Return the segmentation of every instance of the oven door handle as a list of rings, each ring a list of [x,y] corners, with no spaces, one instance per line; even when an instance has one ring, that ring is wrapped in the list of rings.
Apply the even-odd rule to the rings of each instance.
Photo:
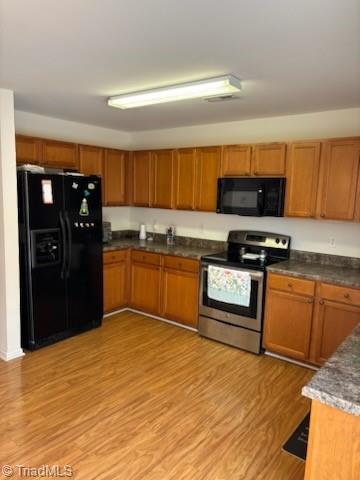
[[[264,210],[264,186],[261,186],[257,191],[257,209],[260,215],[261,214],[262,214]]]

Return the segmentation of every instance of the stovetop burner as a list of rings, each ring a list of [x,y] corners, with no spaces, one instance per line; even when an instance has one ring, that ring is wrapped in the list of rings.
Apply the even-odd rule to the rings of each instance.
[[[225,252],[216,253],[208,255],[202,257],[202,260],[206,261],[210,263],[219,264],[224,264],[240,268],[246,268],[256,270],[265,270],[267,266],[274,264],[286,259],[266,257],[264,260],[258,259],[250,260],[252,259],[244,259],[238,256],[238,257],[225,251]]]
[[[264,271],[266,267],[279,262],[289,259],[290,243],[290,237],[278,234],[263,232],[241,231],[230,231],[228,237],[228,250],[223,252],[216,253],[204,256],[202,260],[208,263],[221,264],[247,269]]]

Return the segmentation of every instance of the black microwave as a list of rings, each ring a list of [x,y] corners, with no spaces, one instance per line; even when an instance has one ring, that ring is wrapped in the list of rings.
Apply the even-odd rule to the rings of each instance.
[[[218,178],[217,213],[244,215],[245,216],[272,216],[279,217],[283,216],[286,179],[282,177],[274,178],[241,178]]]

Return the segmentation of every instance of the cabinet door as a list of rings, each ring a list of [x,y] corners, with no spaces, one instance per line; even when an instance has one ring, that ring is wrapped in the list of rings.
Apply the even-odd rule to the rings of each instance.
[[[104,265],[103,270],[103,279],[104,301],[104,313],[108,313],[115,310],[120,309],[126,306],[128,301],[127,290],[127,265],[126,261],[122,261],[122,262]]]
[[[106,205],[111,206],[126,205],[125,186],[125,152],[123,151],[111,149],[105,149],[104,154],[104,181],[105,203]]]
[[[229,145],[223,147],[222,155],[221,168],[221,174],[223,177],[227,176],[231,177],[236,176],[245,176],[251,174],[251,158],[252,150],[251,146],[247,145]]]
[[[328,141],[324,143],[321,164],[320,185],[318,206],[319,212],[319,216],[326,219],[345,220],[351,220],[354,218],[356,193],[359,165],[359,148],[360,142],[355,140],[339,140],[337,141]]]
[[[191,210],[195,209],[195,184],[196,162],[196,149],[192,148],[186,148],[182,149],[178,149],[175,154],[174,169],[174,206],[176,209]]]
[[[284,176],[286,172],[286,143],[272,143],[268,144],[256,145],[253,147],[252,174],[259,176]]]
[[[103,148],[94,146],[80,145],[79,148],[79,166],[80,172],[86,175],[94,175],[103,176]]]
[[[359,166],[358,178],[357,187],[357,191],[355,203],[355,217],[354,217],[356,221],[360,221],[360,164]]]
[[[77,145],[73,143],[57,141],[53,140],[42,140],[42,163],[47,166],[55,168],[67,168],[76,170],[78,167],[78,150]]]
[[[312,321],[313,305],[313,298],[267,289],[264,330],[264,346],[267,350],[299,360],[307,360],[309,355],[310,338]]]
[[[151,165],[152,171],[152,186],[153,184],[152,193],[151,206],[158,208],[172,208],[173,204],[173,160],[174,154],[173,150],[161,150],[152,152],[152,161]]]
[[[156,314],[160,314],[160,277],[161,275],[160,268],[152,265],[133,262],[131,265],[131,293],[130,302],[132,307],[149,313]]]
[[[151,160],[151,155],[149,151],[135,151],[132,155],[132,173],[133,193],[133,197],[132,201],[133,205],[138,206],[149,206],[150,202],[150,188],[151,184],[150,180]]]
[[[306,142],[302,143],[293,143],[288,148],[287,167],[286,204],[285,208],[287,216],[302,217],[314,217],[316,214],[316,203],[319,171],[320,159],[320,142]]]
[[[198,290],[199,280],[197,274],[169,269],[164,269],[162,283],[162,315],[167,318],[196,328],[198,320]]]
[[[37,138],[20,135],[16,134],[16,162],[19,164],[23,164],[27,163],[32,164],[37,164],[41,163],[41,140]]]
[[[216,211],[217,195],[217,180],[220,173],[221,147],[206,147],[197,149],[196,176],[196,192],[195,209],[203,211]]]
[[[339,346],[357,325],[360,321],[360,306],[355,306],[347,305],[329,300],[324,299],[320,299],[316,308],[314,319],[314,329],[311,348],[311,359],[314,363],[323,364],[335,351]]]

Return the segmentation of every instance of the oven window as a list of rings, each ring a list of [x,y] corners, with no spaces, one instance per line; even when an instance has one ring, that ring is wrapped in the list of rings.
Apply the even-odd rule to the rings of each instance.
[[[208,297],[207,292],[208,277],[208,273],[205,269],[203,272],[203,305],[215,309],[247,317],[256,319],[257,313],[258,282],[255,280],[251,280],[251,287],[250,302],[249,307],[246,307],[228,303],[221,302]]]
[[[258,191],[246,191],[232,190],[228,190],[223,193],[222,203],[224,207],[249,208],[253,209],[257,208],[258,202]]]

